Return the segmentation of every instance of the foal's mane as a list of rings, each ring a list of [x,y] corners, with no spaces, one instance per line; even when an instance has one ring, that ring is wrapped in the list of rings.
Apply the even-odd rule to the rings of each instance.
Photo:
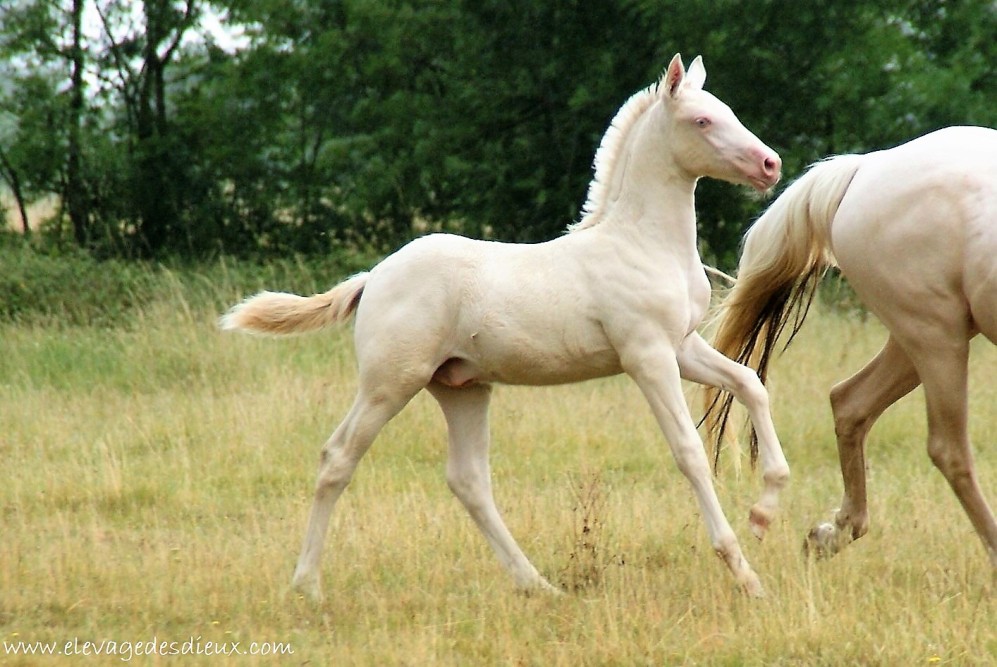
[[[633,94],[617,112],[602,139],[593,160],[594,177],[590,183],[586,201],[583,206],[581,220],[568,226],[569,232],[592,227],[599,223],[605,210],[608,189],[627,138],[636,121],[655,102],[657,89],[661,82],[659,81]]]

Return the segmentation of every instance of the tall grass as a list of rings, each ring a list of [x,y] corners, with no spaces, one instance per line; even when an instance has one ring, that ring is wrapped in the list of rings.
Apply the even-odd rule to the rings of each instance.
[[[871,532],[830,562],[812,563],[801,558],[802,536],[838,504],[841,488],[826,392],[832,383],[859,368],[884,339],[877,323],[820,309],[771,372],[775,417],[794,475],[767,541],[756,543],[747,529],[747,511],[761,487],[759,476],[727,450],[716,482],[723,505],[769,594],[762,601],[743,598],[712,551],[690,492],[637,390],[624,377],[555,388],[499,388],[492,402],[493,468],[498,502],[514,535],[541,570],[570,593],[557,597],[520,595],[443,481],[445,425],[433,401],[422,394],[386,428],[360,467],[333,518],[323,571],[326,601],[313,607],[287,589],[305,523],[320,446],[350,405],[355,376],[349,330],[278,341],[223,335],[214,326],[221,304],[239,297],[238,283],[174,274],[175,286],[132,308],[127,322],[118,326],[58,325],[37,320],[0,324],[0,526],[0,639],[6,642],[161,641],[286,642],[294,655],[231,659],[237,664],[480,665],[997,665],[997,616],[992,568],[956,499],[925,456],[923,401],[918,391],[890,411],[873,431],[870,446]],[[974,349],[972,425],[980,479],[992,502],[997,502],[996,350],[983,342]],[[20,657],[0,652],[0,664],[72,664],[72,657]],[[214,664],[218,658],[203,656],[135,658],[141,664]],[[275,280],[266,286],[302,288]],[[118,665],[120,655],[96,660]]]

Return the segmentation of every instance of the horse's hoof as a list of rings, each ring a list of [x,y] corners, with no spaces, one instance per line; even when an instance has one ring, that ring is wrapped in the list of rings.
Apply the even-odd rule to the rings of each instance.
[[[836,554],[840,549],[838,542],[838,529],[834,524],[827,522],[818,525],[809,531],[803,545],[803,552],[806,557],[812,557],[818,560],[824,560],[829,558]]]

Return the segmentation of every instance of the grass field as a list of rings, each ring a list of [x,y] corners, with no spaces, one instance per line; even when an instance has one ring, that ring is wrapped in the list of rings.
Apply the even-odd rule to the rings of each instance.
[[[422,394],[381,434],[334,514],[323,569],[326,600],[316,607],[287,590],[310,501],[319,448],[353,398],[354,369],[349,330],[285,340],[261,340],[216,332],[216,310],[175,299],[146,307],[129,325],[110,328],[0,324],[0,640],[0,664],[78,664],[83,650],[117,651],[88,661],[143,664],[474,665],[997,665],[997,608],[994,573],[955,497],[925,456],[923,398],[917,391],[888,413],[873,431],[870,449],[871,532],[832,561],[813,564],[801,558],[802,535],[840,502],[840,485],[827,393],[832,383],[859,368],[884,339],[881,327],[858,317],[817,311],[795,344],[771,369],[775,417],[794,474],[780,514],[764,544],[751,538],[745,517],[762,484],[746,461],[727,451],[717,481],[721,501],[769,595],[760,601],[743,598],[713,553],[687,483],[678,472],[643,400],[625,377],[558,388],[497,388],[492,404],[493,466],[497,499],[510,528],[541,572],[572,592],[563,596],[519,595],[443,480],[445,430],[438,408]],[[981,482],[992,504],[997,502],[997,350],[982,341],[974,349],[971,424]],[[234,643],[244,652],[282,642],[293,655],[207,656]],[[11,647],[50,643],[68,656],[15,655]],[[155,641],[160,652],[200,650],[202,655],[140,655]]]

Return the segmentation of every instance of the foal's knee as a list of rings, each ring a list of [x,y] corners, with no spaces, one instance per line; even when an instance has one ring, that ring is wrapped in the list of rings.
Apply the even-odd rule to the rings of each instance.
[[[697,438],[687,438],[682,441],[673,444],[672,449],[676,464],[681,473],[690,480],[704,478],[708,478],[710,474],[710,467],[701,441]]]

